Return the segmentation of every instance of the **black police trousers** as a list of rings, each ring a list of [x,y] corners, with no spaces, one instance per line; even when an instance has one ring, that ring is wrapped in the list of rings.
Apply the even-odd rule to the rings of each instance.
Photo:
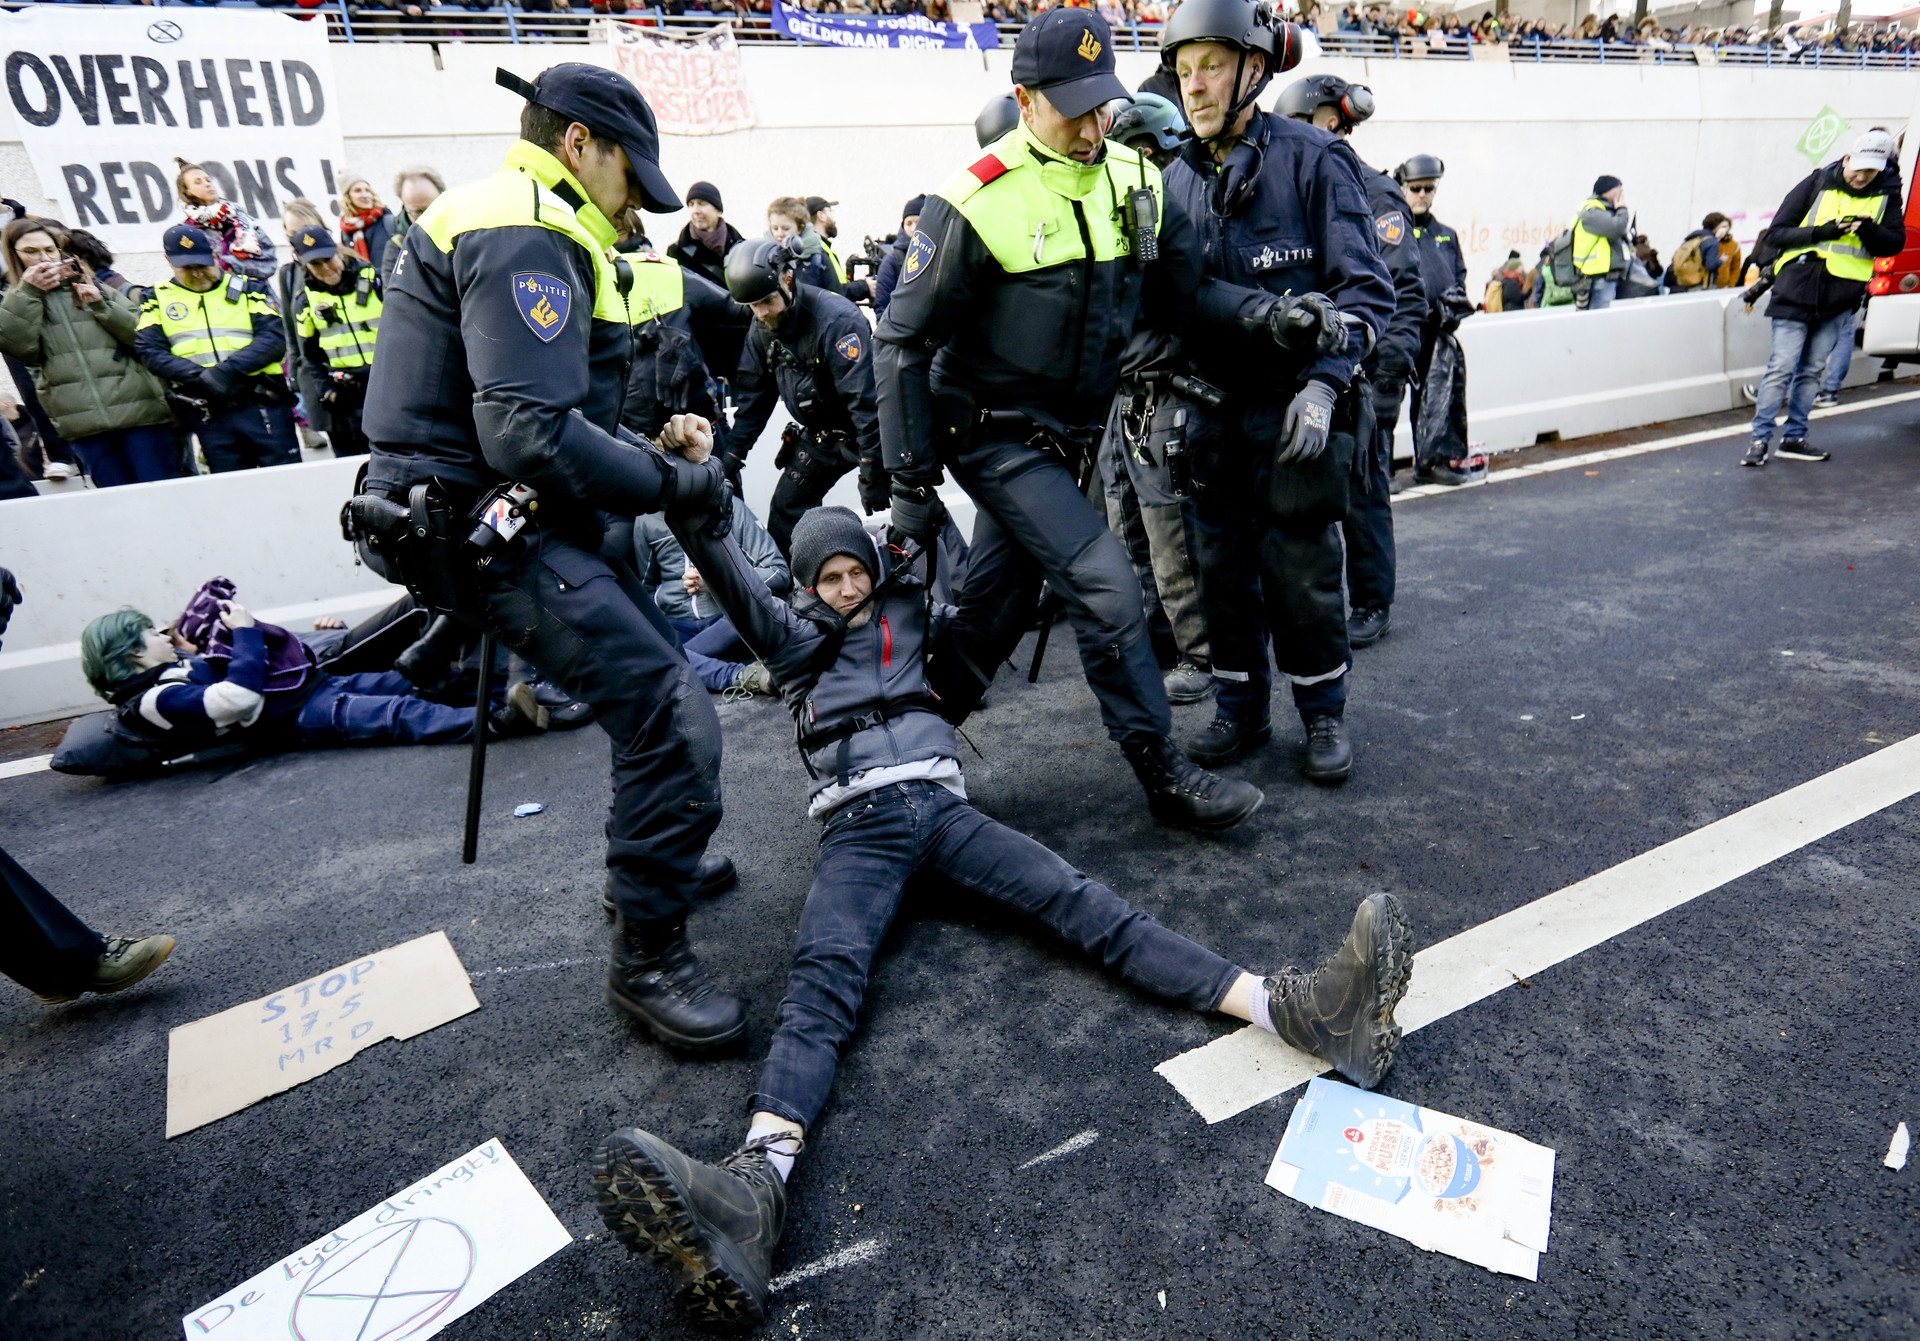
[[[1098,700],[1109,737],[1121,743],[1169,735],[1172,720],[1163,681],[1147,632],[1141,589],[1125,547],[1093,509],[1060,459],[1023,442],[976,438],[951,464],[955,478],[979,507],[958,614],[934,642],[928,676],[951,721],[971,710],[1032,623],[1043,579],[1062,600],[1075,632],[1086,677]]]
[[[712,703],[680,652],[670,627],[631,569],[558,534],[536,532],[514,563],[502,559],[484,592],[488,622],[500,640],[574,700],[588,702],[611,741],[613,800],[606,828],[610,894],[627,922],[682,921],[696,900],[696,866],[722,816],[720,784],[721,731]]]
[[[1273,687],[1267,648],[1271,643],[1274,665],[1292,681],[1295,705],[1303,717],[1343,713],[1351,654],[1347,638],[1342,537],[1338,524],[1298,527],[1285,524],[1267,508],[1272,446],[1210,419],[1201,419],[1191,439],[1197,459],[1209,462],[1202,475],[1197,515],[1203,593],[1213,661],[1217,711],[1238,722],[1266,721]]]
[[[829,491],[856,466],[830,447],[799,445],[778,479],[770,504],[767,529],[783,556],[789,553],[792,529],[805,512],[820,505]]]
[[[1396,554],[1392,520],[1391,491],[1393,438],[1398,416],[1381,419],[1376,401],[1376,432],[1355,475],[1348,515],[1343,525],[1348,593],[1353,610],[1387,609],[1392,605],[1395,594]]]

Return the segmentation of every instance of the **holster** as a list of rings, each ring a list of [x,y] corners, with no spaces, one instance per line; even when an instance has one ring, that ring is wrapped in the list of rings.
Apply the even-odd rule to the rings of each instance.
[[[1267,504],[1276,521],[1291,529],[1315,529],[1346,518],[1374,430],[1374,417],[1365,377],[1357,372],[1335,403],[1333,423],[1325,451],[1309,462],[1273,462],[1270,470]],[[1278,451],[1277,439],[1267,445],[1269,451]]]
[[[353,496],[342,511],[342,529],[369,567],[390,581],[403,584],[418,603],[437,613],[449,614],[475,624],[485,612],[477,569],[466,551],[466,509],[458,508],[436,480],[412,485],[404,505],[382,494],[365,492]]]

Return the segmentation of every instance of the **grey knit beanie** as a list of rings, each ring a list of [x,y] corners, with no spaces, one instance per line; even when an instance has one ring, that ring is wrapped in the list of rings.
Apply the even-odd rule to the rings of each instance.
[[[843,506],[824,506],[810,509],[795,524],[790,540],[790,568],[795,581],[803,588],[814,588],[820,570],[830,558],[840,554],[850,555],[866,566],[873,578],[874,546],[857,515]]]

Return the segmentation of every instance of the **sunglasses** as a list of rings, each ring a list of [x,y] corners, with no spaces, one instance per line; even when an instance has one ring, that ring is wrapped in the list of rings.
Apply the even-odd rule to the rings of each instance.
[[[1414,194],[1434,194],[1436,187],[1430,184],[1425,186],[1409,185],[1404,188],[1407,193]]]

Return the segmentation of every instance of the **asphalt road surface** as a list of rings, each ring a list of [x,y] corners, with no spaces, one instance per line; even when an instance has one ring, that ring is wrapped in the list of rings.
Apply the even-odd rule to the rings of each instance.
[[[1152,1068],[1234,1027],[1158,1003],[930,886],[896,929],[833,1098],[797,1168],[777,1273],[841,1261],[782,1290],[765,1334],[786,1337],[1854,1337],[1916,1334],[1920,1167],[1881,1167],[1896,1122],[1920,1127],[1916,1059],[1920,799],[1904,801],[1409,1037],[1384,1091],[1512,1131],[1558,1151],[1552,1241],[1536,1283],[1502,1277],[1288,1200],[1261,1182],[1298,1091],[1209,1127]],[[0,844],[105,933],[173,932],[175,957],[141,989],[55,1009],[0,992],[0,1333],[19,1338],[177,1337],[185,1314],[489,1137],[501,1139],[577,1240],[444,1333],[457,1338],[681,1337],[660,1277],[607,1238],[592,1210],[586,1160],[603,1132],[636,1123],[712,1160],[739,1141],[816,848],[787,717],[767,700],[724,705],[726,816],[716,841],[741,867],[742,886],[695,914],[698,950],[750,1009],[749,1046],[722,1060],[678,1060],[602,1003],[606,926],[598,907],[607,746],[597,729],[501,744],[492,753],[480,865],[458,863],[464,748],[290,754],[241,768],[116,787],[44,773],[0,781]],[[1004,669],[965,763],[974,800],[1197,939],[1257,971],[1320,958],[1366,892],[1397,891],[1428,945],[1848,763],[1920,730],[1920,401],[1821,420],[1833,462],[1738,469],[1739,437],[1404,503],[1394,632],[1357,658],[1349,714],[1359,762],[1348,786],[1322,791],[1301,781],[1298,719],[1280,702],[1276,743],[1232,770],[1266,788],[1268,803],[1240,830],[1209,840],[1157,828],[1097,718],[1063,629],[1038,687]],[[168,1030],[439,928],[475,976],[481,1010],[172,1141],[163,1140]],[[1025,1171],[1019,1166],[1087,1131],[1099,1137]],[[1205,724],[1205,705],[1175,710],[1183,731]]]

